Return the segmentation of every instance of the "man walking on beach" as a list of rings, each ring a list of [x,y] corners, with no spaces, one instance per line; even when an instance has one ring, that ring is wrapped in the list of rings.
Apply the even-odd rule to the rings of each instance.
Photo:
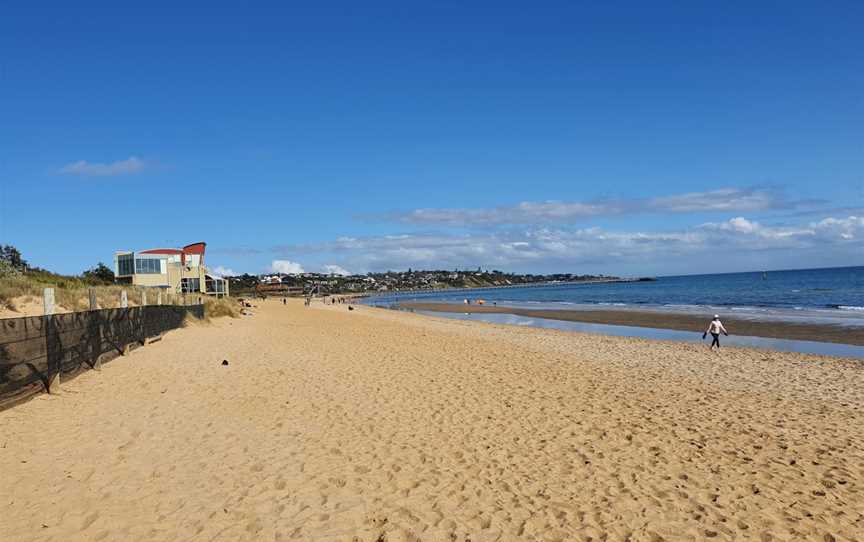
[[[728,334],[720,320],[718,315],[715,314],[707,329],[703,334],[703,340],[709,332],[713,338],[710,349],[713,350],[715,346],[720,349],[719,336],[721,332],[728,337]]]

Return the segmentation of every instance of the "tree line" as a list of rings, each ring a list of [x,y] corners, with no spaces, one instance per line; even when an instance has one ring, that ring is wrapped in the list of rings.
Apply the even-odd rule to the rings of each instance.
[[[0,245],[0,279],[4,276],[15,274],[30,275],[56,275],[55,273],[38,267],[30,266],[19,250],[15,246],[9,245]],[[99,285],[113,284],[115,277],[113,270],[102,262],[82,272],[79,278],[88,284]]]

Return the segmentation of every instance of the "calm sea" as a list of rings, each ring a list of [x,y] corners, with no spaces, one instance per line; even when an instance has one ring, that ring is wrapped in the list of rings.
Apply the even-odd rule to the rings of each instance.
[[[369,302],[380,306],[408,300],[462,302],[464,298],[478,299],[504,306],[574,310],[585,309],[613,308],[622,310],[659,311],[705,314],[721,313],[725,316],[748,319],[830,323],[853,326],[864,326],[864,267],[835,268],[660,277],[652,282],[576,284],[562,284],[539,287],[441,291],[419,294],[388,295],[372,298]]]

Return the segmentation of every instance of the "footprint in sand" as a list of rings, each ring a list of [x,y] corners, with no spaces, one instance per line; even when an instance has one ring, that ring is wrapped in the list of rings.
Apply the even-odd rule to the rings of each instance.
[[[95,512],[85,517],[80,530],[83,531],[88,529],[93,523],[99,519],[99,513]]]

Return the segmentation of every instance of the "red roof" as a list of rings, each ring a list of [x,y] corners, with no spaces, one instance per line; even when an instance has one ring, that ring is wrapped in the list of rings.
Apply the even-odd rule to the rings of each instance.
[[[138,251],[142,254],[152,254],[181,255],[181,262],[184,266],[186,262],[186,255],[197,254],[202,256],[202,264],[203,262],[203,256],[205,252],[206,244],[204,241],[187,245],[181,249],[161,248]]]
[[[202,242],[197,242],[199,243],[195,243],[187,245],[183,248],[183,253],[188,254],[204,254],[206,246],[206,243]]]

